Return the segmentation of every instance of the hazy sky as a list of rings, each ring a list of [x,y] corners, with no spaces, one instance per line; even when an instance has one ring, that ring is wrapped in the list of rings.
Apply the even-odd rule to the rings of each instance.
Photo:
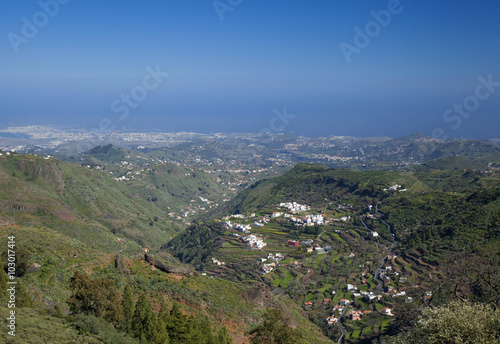
[[[420,131],[429,135],[474,138],[499,137],[500,119],[500,2],[496,0],[416,0],[410,1],[312,0],[194,0],[129,1],[93,0],[0,0],[0,125],[51,124],[81,125],[108,130],[115,128],[152,128],[170,131],[233,132],[283,131],[310,136],[343,135],[366,136],[401,136]]]

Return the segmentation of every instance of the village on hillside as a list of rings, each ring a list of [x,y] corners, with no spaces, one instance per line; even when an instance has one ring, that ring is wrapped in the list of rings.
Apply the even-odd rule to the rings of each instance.
[[[327,326],[333,326],[341,322],[347,329],[347,338],[360,338],[363,334],[380,333],[386,330],[393,315],[393,306],[399,302],[412,303],[416,297],[429,299],[432,295],[432,291],[424,291],[415,278],[418,274],[414,271],[410,260],[390,253],[393,238],[389,232],[371,230],[367,226],[354,223],[355,215],[363,214],[363,219],[379,222],[374,208],[339,204],[329,209],[314,209],[307,205],[291,201],[276,204],[273,211],[265,213],[233,214],[220,219],[224,230],[223,243],[219,257],[213,257],[214,268],[206,272],[210,274],[224,274],[234,267],[244,267],[246,271],[260,275],[262,279],[274,287],[285,289],[296,289],[303,294],[302,308],[321,317]],[[361,255],[370,259],[361,261]]]

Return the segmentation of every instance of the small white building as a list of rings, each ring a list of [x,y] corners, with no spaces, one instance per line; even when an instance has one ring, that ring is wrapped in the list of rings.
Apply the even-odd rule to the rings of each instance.
[[[385,308],[383,311],[383,313],[384,315],[393,316],[392,311],[390,308]]]

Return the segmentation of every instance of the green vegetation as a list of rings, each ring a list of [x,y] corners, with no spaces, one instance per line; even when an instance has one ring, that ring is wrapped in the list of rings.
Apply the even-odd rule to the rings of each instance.
[[[210,329],[215,343],[231,343],[227,334],[243,333],[247,327],[249,319],[254,319],[253,323],[258,324],[262,310],[253,300],[260,298],[262,286],[247,285],[198,275],[182,277],[178,280],[158,270],[152,271],[151,266],[145,262],[132,257],[122,257],[122,263],[107,254],[99,253],[67,237],[47,228],[6,228],[4,233],[14,235],[18,246],[23,247],[32,253],[27,263],[31,268],[35,263],[42,265],[36,269],[30,268],[24,276],[18,278],[18,285],[25,285],[29,292],[24,294],[19,290],[17,296],[18,307],[22,307],[18,319],[22,319],[22,328],[16,336],[19,343],[29,342],[26,336],[41,332],[41,338],[55,330],[60,336],[47,337],[46,342],[57,343],[64,343],[70,340],[85,335],[90,343],[138,343],[140,338],[134,336],[130,314],[135,314],[137,296],[147,295],[154,306],[156,317],[161,318],[162,313],[160,305],[165,301],[173,307],[177,300],[183,303],[182,314],[186,314],[187,328],[197,328],[192,323],[198,323],[200,319],[210,318]],[[24,296],[34,305],[34,313],[25,313]],[[220,323],[235,324],[231,319],[235,319],[237,326],[227,331]],[[295,321],[305,324],[307,320],[297,313]],[[272,294],[268,293],[263,296],[272,303],[281,301],[273,301]],[[1,246],[6,247],[6,237],[0,240]],[[313,338],[319,338],[319,334],[314,332]],[[3,291],[0,295],[4,300],[6,295]],[[33,320],[31,326],[28,314]],[[44,245],[48,241],[52,245]],[[237,320],[244,317],[245,321]]]
[[[159,214],[167,212],[174,218],[184,217],[184,212],[189,212],[191,217],[204,208],[209,209],[222,200],[223,195],[231,191],[222,184],[217,182],[210,176],[201,170],[187,168],[174,163],[164,161],[166,157],[152,152],[147,153],[137,150],[115,147],[111,145],[105,146],[97,146],[79,157],[78,161],[75,156],[66,157],[67,160],[94,169],[98,168],[115,177],[123,177],[122,183],[128,186],[143,199],[153,203],[153,207],[159,210]],[[202,201],[202,197],[208,201]]]
[[[3,267],[0,271],[0,288],[6,290],[7,236],[16,236],[17,313],[23,322],[13,343],[30,343],[29,333],[39,333],[44,342],[133,343],[231,343],[236,338],[249,337],[253,343],[329,343],[340,338],[340,325],[327,325],[327,317],[340,317],[347,331],[345,343],[397,340],[410,343],[427,331],[429,343],[443,341],[443,328],[467,343],[470,330],[452,322],[454,312],[470,314],[469,322],[480,322],[472,330],[497,335],[492,329],[498,321],[493,305],[499,307],[500,225],[500,179],[497,173],[484,172],[485,160],[479,157],[439,159],[405,172],[339,170],[320,165],[299,164],[282,176],[257,182],[221,207],[216,206],[228,190],[223,185],[204,172],[164,162],[159,151],[146,153],[104,145],[84,154],[78,162],[88,167],[42,158],[14,154],[0,157],[0,243]],[[292,215],[278,203],[293,201],[312,207],[301,211],[294,216],[319,215],[326,223],[302,225],[290,221]],[[267,245],[251,249],[232,225],[251,225],[250,231]],[[333,310],[344,298],[349,301],[346,314]],[[491,323],[478,313],[493,314]],[[362,315],[359,320],[348,314],[354,311]],[[125,176],[130,180],[117,181],[112,177]],[[183,231],[189,220],[202,215]],[[0,298],[5,306],[6,293],[0,293]],[[207,149],[206,154],[215,156],[218,152]],[[2,317],[9,310],[0,305]],[[484,343],[498,338],[484,336]],[[394,317],[384,309],[392,308]]]
[[[0,185],[0,223],[30,226],[44,225],[95,248],[106,251],[115,251],[125,248],[135,250],[138,244],[157,248],[158,242],[166,241],[172,235],[181,230],[182,226],[160,215],[157,222],[153,220],[162,212],[127,186],[113,179],[104,172],[93,170],[62,162],[52,158],[44,159],[32,156],[12,155],[0,157],[0,176],[4,182]],[[121,242],[117,241],[115,235],[127,240]]]
[[[299,164],[285,175],[268,180],[260,181],[240,194],[227,207],[236,213],[262,212],[275,207],[278,203],[291,200],[301,203],[305,203],[314,207],[326,207],[332,203],[338,203],[342,204],[354,201],[360,197],[375,198],[384,196],[382,189],[395,184],[400,184],[411,190],[422,191],[427,189],[423,183],[410,173],[374,171],[361,172],[354,170],[344,170],[330,169],[323,165],[315,165]]]
[[[97,278],[91,279],[86,275],[77,271],[69,282],[69,286],[73,293],[67,302],[71,312],[75,314],[80,313],[106,319],[108,322],[117,324],[121,321],[120,316],[123,312],[119,300],[119,296],[114,281],[110,279],[101,280]]]
[[[453,344],[464,343],[477,344],[496,343],[500,342],[500,311],[490,305],[480,304],[474,304],[457,301],[452,301],[448,305],[435,308],[428,308],[423,311],[415,327],[407,333],[396,338],[389,340],[389,343],[400,344],[426,343],[433,344]]]
[[[476,170],[481,171],[485,169],[486,165],[471,160],[461,156],[455,156],[451,157],[443,158],[427,162],[421,165],[422,167],[431,169],[448,170],[457,170],[455,169],[464,170]]]
[[[434,263],[443,250],[452,251],[459,251],[464,249],[470,252],[477,250],[487,250],[498,244],[499,236],[498,229],[500,225],[500,187],[489,189],[481,189],[472,192],[456,193],[431,192],[409,196],[403,195],[391,199],[387,199],[381,207],[381,211],[386,213],[385,220],[393,225],[394,230],[402,240],[403,248],[408,250],[416,249],[426,256],[427,262]]]
[[[274,343],[279,344],[298,344],[302,343],[302,338],[301,333],[291,328],[287,323],[288,319],[282,319],[282,312],[274,309],[267,309],[263,316],[264,322],[249,332],[252,337],[251,342],[254,344]]]
[[[407,322],[413,322],[426,304],[441,305],[456,297],[454,288],[459,280],[460,297],[482,302],[496,302],[498,282],[487,278],[486,272],[467,270],[467,277],[449,276],[447,264],[460,252],[469,259],[497,251],[500,246],[498,231],[500,225],[500,179],[498,175],[479,171],[417,169],[413,172],[386,172],[337,170],[318,165],[298,165],[285,175],[268,180],[262,180],[243,192],[227,205],[214,213],[209,221],[201,220],[163,247],[182,261],[195,263],[197,267],[213,274],[236,280],[264,280],[270,287],[279,289],[304,307],[311,320],[319,326],[335,341],[339,335],[335,326],[325,324],[325,318],[331,314],[331,307],[344,298],[350,299],[353,309],[370,312],[360,321],[349,322],[348,343],[372,340],[403,329],[399,324],[399,318],[412,317]],[[222,220],[229,214],[243,214],[243,219],[230,218],[233,223],[252,224],[253,218],[248,215],[255,212],[255,218],[269,217],[272,212],[283,211],[277,204],[286,201],[294,201],[311,206],[311,213],[321,213],[338,221],[327,225],[298,228],[282,217],[272,219],[262,227],[251,228],[252,234],[261,235],[267,244],[262,250],[249,250],[243,242],[229,235],[237,232],[226,228]],[[289,247],[284,244],[287,239],[303,240],[310,239],[321,246],[329,245],[332,249],[324,254],[307,253],[304,247]],[[259,259],[278,251],[286,256],[272,271],[261,276]],[[380,260],[392,249],[396,257],[384,261],[384,266],[390,266],[389,279],[384,282],[384,290],[378,288],[379,282],[374,276]],[[348,283],[356,284],[361,292],[384,293],[379,301],[370,301],[345,290]],[[440,283],[440,288],[429,301],[422,297],[425,291],[434,289],[436,283]],[[211,263],[211,257],[216,257],[232,268],[218,268]],[[381,314],[387,307],[395,309],[395,321]],[[399,310],[407,304],[420,311],[405,313]],[[338,218],[351,215],[351,220],[342,222]],[[411,294],[411,304],[403,302]],[[371,231],[376,231],[379,237],[371,237]],[[398,297],[392,297],[396,292],[405,291]],[[392,294],[387,291],[388,286],[396,290]],[[482,262],[475,265],[495,266]],[[331,290],[337,291],[334,296],[329,295]]]
[[[2,253],[7,246],[7,236],[14,236],[16,243],[18,328],[13,343],[30,343],[39,340],[52,343],[65,343],[73,341],[92,343],[118,343],[165,342],[165,332],[170,338],[170,343],[232,343],[231,337],[243,336],[249,327],[260,324],[262,311],[271,304],[285,308],[284,303],[261,286],[210,278],[195,274],[159,246],[182,228],[182,223],[169,219],[159,201],[149,201],[134,190],[134,185],[114,180],[104,171],[61,162],[57,160],[13,154],[0,158],[0,175],[4,181],[0,187],[1,200],[0,221],[1,228],[0,241]],[[309,331],[313,341],[328,342],[315,327],[309,323],[294,304],[287,306],[294,322],[301,323],[300,332]],[[158,183],[162,177],[174,182],[186,170],[161,166],[150,168]],[[176,333],[178,326],[168,323],[178,318],[184,325],[184,333]],[[4,269],[0,269],[0,285],[6,285]],[[198,173],[185,187],[194,186],[200,177]],[[4,303],[7,288],[2,287],[0,298]],[[262,296],[269,303],[264,306],[259,300]],[[141,247],[148,247],[150,251],[146,256]],[[179,172],[178,177],[165,177]],[[0,307],[2,314],[9,309]],[[174,195],[173,202],[180,196]],[[172,312],[178,315],[172,318]]]

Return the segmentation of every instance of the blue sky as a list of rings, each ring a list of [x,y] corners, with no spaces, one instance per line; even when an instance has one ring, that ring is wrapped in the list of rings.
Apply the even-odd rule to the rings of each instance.
[[[170,131],[223,132],[253,132],[282,129],[286,132],[312,137],[334,135],[373,136],[402,136],[419,131],[440,136],[474,138],[500,137],[500,88],[496,83],[500,78],[500,3],[494,0],[474,1],[429,0],[395,1],[219,0],[217,12],[213,1],[152,0],[148,1],[64,0],[22,1],[0,0],[0,125],[51,124],[77,125],[96,128],[110,123],[106,128],[160,129]],[[274,107],[282,112],[284,107],[295,116],[284,123],[274,120]],[[355,41],[356,27],[369,39],[369,43]],[[352,47],[356,52],[346,57],[340,45]],[[488,85],[480,87],[480,100],[475,93],[482,81],[491,79]],[[386,23],[379,24],[371,13],[379,13]],[[149,74],[152,69],[164,72],[156,79]],[[465,106],[470,110],[457,110],[454,105]],[[28,31],[31,24],[37,32]]]

